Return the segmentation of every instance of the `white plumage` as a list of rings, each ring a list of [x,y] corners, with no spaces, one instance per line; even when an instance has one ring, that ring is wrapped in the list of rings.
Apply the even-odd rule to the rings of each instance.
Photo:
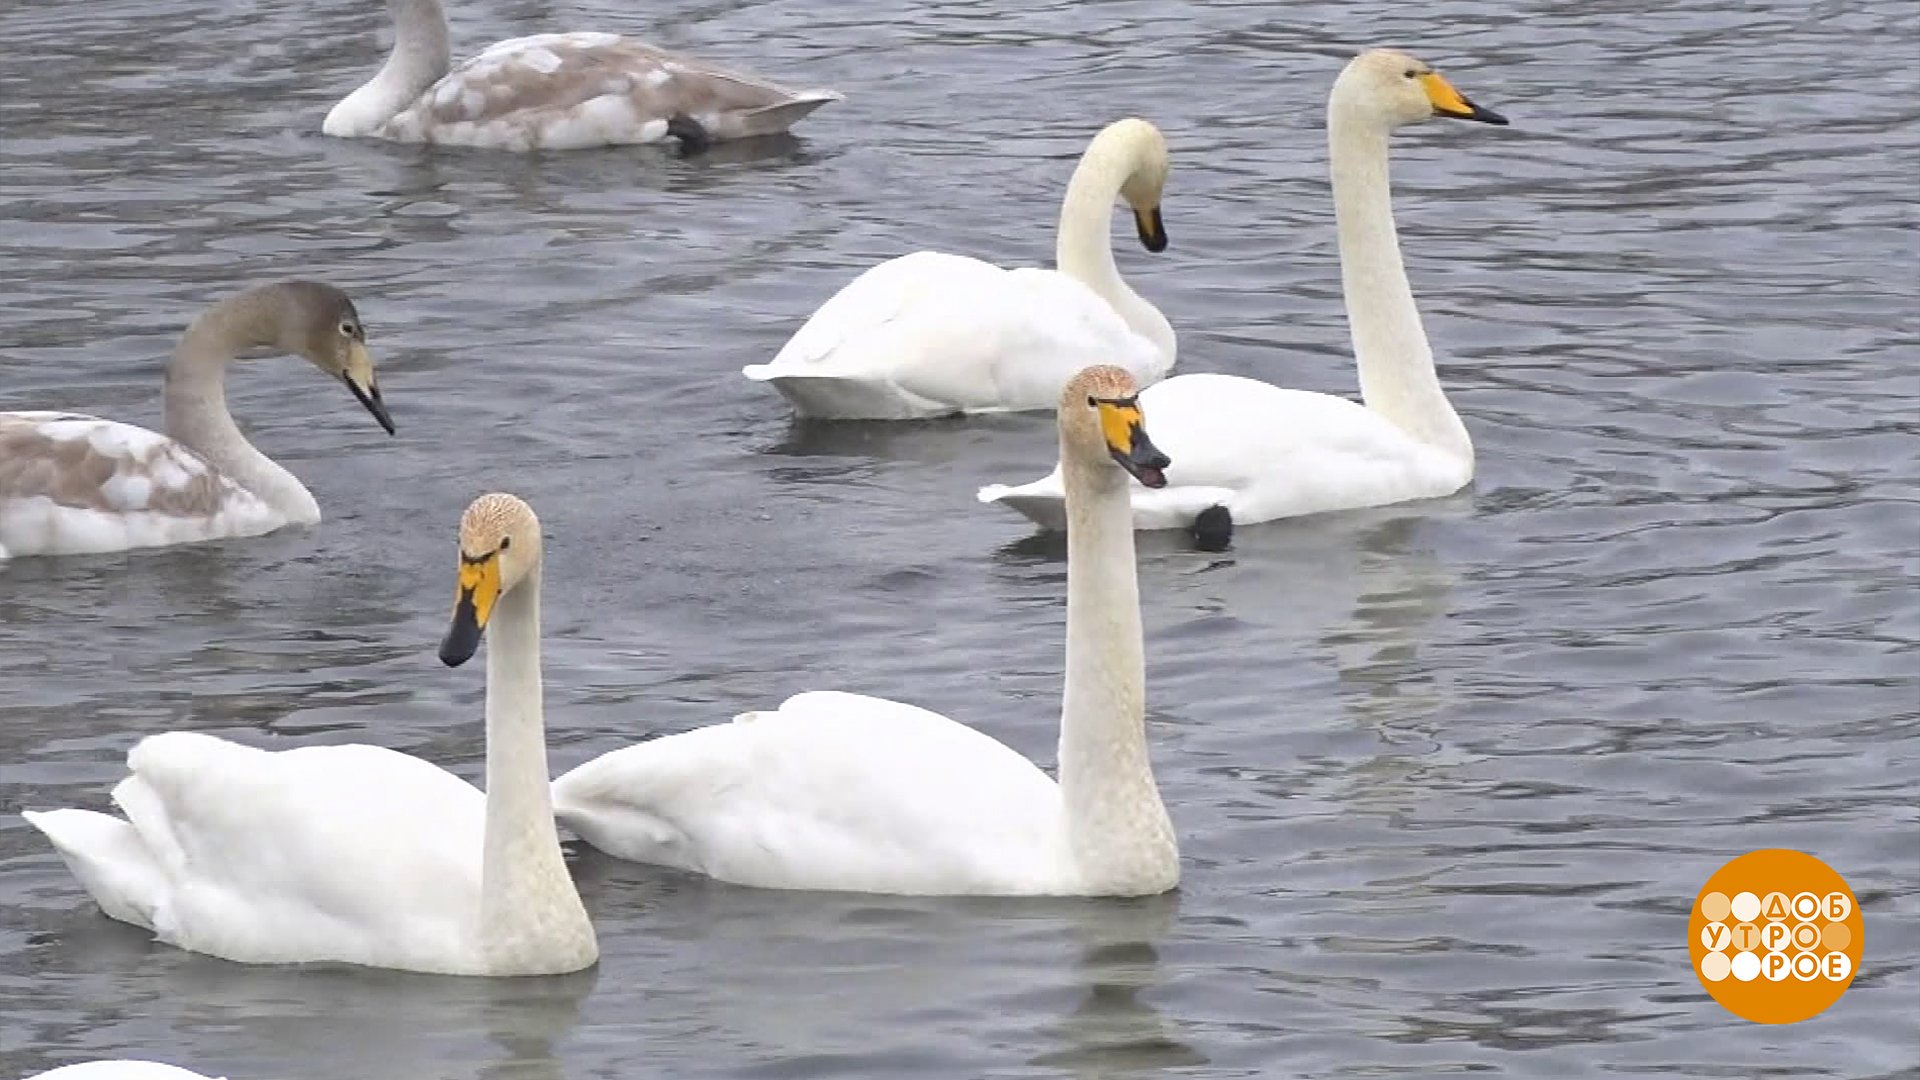
[[[906,894],[1137,895],[1165,891],[1178,881],[1177,847],[1147,759],[1139,606],[1122,472],[1112,454],[1133,453],[1148,476],[1158,455],[1144,437],[1130,399],[1137,385],[1122,369],[1099,366],[1068,381],[1060,424],[1075,467],[1067,512],[1079,515],[1070,534],[1066,680],[1061,718],[1059,783],[1017,752],[980,732],[923,708],[840,691],[798,694],[775,709],[610,752],[565,774],[552,785],[555,815],[589,844],[623,858],[661,864],[757,887]],[[1089,398],[1113,399],[1097,407],[1111,414],[1115,443],[1105,435]]]
[[[350,744],[265,751],[201,733],[171,732],[143,738],[128,755],[128,775],[112,791],[123,818],[77,808],[23,814],[45,836],[107,916],[149,929],[170,945],[243,963],[337,962],[442,974],[531,975],[577,971],[598,959],[597,940],[563,862],[548,794],[538,660],[538,523],[529,509],[511,496],[485,496],[472,505],[462,523],[461,603],[443,657],[451,665],[470,658],[491,615],[503,648],[488,656],[487,793],[427,761],[380,747]],[[505,559],[508,538],[520,541]]]
[[[108,916],[153,930],[158,940],[186,949],[245,963],[339,962],[437,972],[470,972],[480,967],[476,948],[485,798],[476,787],[420,759],[379,747],[358,745],[304,747],[272,752],[197,733],[171,732],[144,738],[128,756],[129,775],[114,788],[113,799],[126,818],[77,809],[25,813],[26,819],[48,836],[84,887]]]
[[[1136,484],[1130,490],[1136,529],[1192,528],[1203,513],[1216,508],[1240,524],[1448,495],[1464,487],[1475,475],[1472,442],[1438,382],[1432,354],[1402,265],[1387,181],[1387,135],[1393,128],[1441,114],[1504,124],[1503,119],[1466,101],[1427,66],[1403,53],[1375,49],[1353,60],[1336,81],[1329,107],[1329,143],[1345,297],[1364,403],[1218,374],[1184,374],[1147,388],[1141,400],[1152,413],[1160,445],[1172,458],[1165,487],[1154,491]],[[977,492],[981,502],[1002,504],[1049,530],[1065,527],[1059,467],[1027,485],[988,484]]]
[[[933,895],[961,893],[1042,894],[1069,891],[1060,788],[1032,762],[983,733],[916,706],[862,695],[827,691],[793,695],[776,710],[743,714],[730,724],[705,727],[609,753],[565,774],[553,786],[557,817],[585,841],[620,858],[674,867],[749,886]]]
[[[1164,316],[1124,284],[1114,263],[1109,235],[1113,204],[1122,197],[1133,206],[1142,240],[1156,251],[1166,243],[1158,206],[1169,162],[1163,137],[1147,122],[1130,118],[1110,125],[1091,142],[1072,178],[1062,209],[1056,246],[1057,269],[1006,269],[971,257],[923,251],[886,261],[863,272],[820,307],[768,363],[744,367],[746,378],[773,384],[801,416],[834,419],[908,419],[957,414],[1052,408],[1067,378],[1092,363],[1126,368],[1143,385],[1162,377],[1175,363],[1176,339]]]
[[[1165,488],[1130,487],[1135,527],[1146,530],[1189,528],[1200,513],[1215,505],[1227,508],[1234,522],[1244,524],[1336,510],[1379,505],[1457,490],[1472,478],[1472,462],[1416,440],[1384,417],[1347,398],[1279,387],[1256,380],[1221,374],[1193,372],[1145,388],[1141,406],[1153,416],[1155,442],[1171,459]],[[1022,486],[989,485],[979,490],[979,501],[1009,506],[1049,531],[1065,529],[1064,496],[1059,466],[1045,477]]]
[[[25,1080],[222,1080],[217,1077],[210,1077],[174,1066],[144,1061],[114,1060],[89,1062],[65,1066],[25,1078]]]

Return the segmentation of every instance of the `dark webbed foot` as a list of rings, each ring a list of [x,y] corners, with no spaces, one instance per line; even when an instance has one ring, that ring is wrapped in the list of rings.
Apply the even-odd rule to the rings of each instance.
[[[1232,542],[1233,522],[1229,509],[1221,505],[1214,505],[1202,511],[1195,519],[1191,529],[1195,545],[1200,551],[1219,552],[1227,550]]]
[[[668,118],[666,133],[668,137],[678,140],[681,156],[690,156],[707,150],[712,145],[712,138],[705,126],[687,114],[681,113]]]

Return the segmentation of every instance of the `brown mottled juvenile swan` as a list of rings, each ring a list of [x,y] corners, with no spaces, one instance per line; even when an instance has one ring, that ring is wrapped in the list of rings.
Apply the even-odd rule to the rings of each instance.
[[[228,363],[243,356],[267,352],[299,355],[342,382],[391,435],[395,428],[381,397],[360,319],[348,295],[331,285],[291,280],[252,288],[216,303],[194,321],[180,341],[164,378],[164,434],[128,424],[67,412],[0,412],[0,560],[22,555],[95,553],[263,534],[287,525],[319,522],[320,506],[298,479],[249,444],[227,411],[223,384]]]
[[[708,141],[778,133],[841,94],[828,90],[793,90],[747,74],[726,70],[625,37],[607,33],[552,33],[499,41],[450,71],[448,29],[440,0],[387,0],[395,31],[392,53],[376,75],[331,109],[322,125],[324,134],[514,150],[559,150],[654,142],[672,135],[696,147]]]

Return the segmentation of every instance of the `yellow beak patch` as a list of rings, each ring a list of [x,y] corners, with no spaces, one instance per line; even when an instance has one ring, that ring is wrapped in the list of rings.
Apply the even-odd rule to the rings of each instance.
[[[1435,112],[1456,117],[1467,117],[1472,115],[1474,110],[1464,97],[1438,73],[1430,71],[1419,78]]]
[[[463,555],[461,560],[456,609],[463,600],[471,604],[477,627],[484,630],[488,624],[492,610],[499,595],[501,582],[499,563],[494,553],[489,553],[476,560]]]
[[[1129,398],[1122,402],[1100,400],[1097,404],[1102,431],[1107,445],[1113,453],[1124,456],[1132,452],[1133,432],[1145,423],[1136,399]]]

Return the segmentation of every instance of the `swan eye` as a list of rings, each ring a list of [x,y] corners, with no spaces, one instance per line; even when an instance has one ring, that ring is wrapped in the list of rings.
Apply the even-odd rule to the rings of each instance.
[[[1407,69],[1404,73],[1404,77],[1410,80],[1418,78],[1420,73],[1415,69]]]
[[[1098,408],[1099,402],[1097,398],[1091,395],[1089,395],[1087,399],[1087,405],[1091,408]]]
[[[350,337],[354,336],[355,332],[355,328],[352,323],[344,322],[340,324],[340,332],[344,335]]]
[[[511,545],[511,537],[502,537],[497,550],[504,551],[508,549]]]

